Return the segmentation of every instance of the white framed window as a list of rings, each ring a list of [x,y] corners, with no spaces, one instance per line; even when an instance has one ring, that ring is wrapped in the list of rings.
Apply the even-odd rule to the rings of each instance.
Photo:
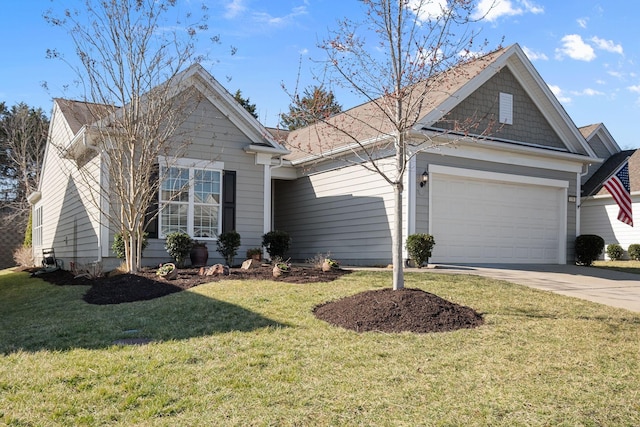
[[[499,102],[499,123],[504,124],[513,125],[513,95],[506,93],[500,93]]]
[[[175,232],[184,232],[194,238],[203,239],[214,239],[221,231],[221,212],[220,205],[222,184],[221,186],[222,170],[204,168],[197,165],[186,166],[180,165],[163,168],[161,175],[164,179],[160,186],[159,197],[159,206],[160,210],[159,223],[160,238],[164,238],[169,234]]]
[[[35,247],[42,246],[43,232],[43,208],[44,207],[40,206],[35,209],[32,221],[32,245]]]

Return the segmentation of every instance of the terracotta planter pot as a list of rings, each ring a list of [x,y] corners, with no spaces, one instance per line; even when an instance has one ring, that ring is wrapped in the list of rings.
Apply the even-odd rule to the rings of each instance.
[[[166,273],[158,274],[159,277],[166,280],[172,280],[176,278],[178,274],[178,270],[175,265],[171,263],[163,264],[165,265],[169,265],[174,266],[172,270]]]
[[[190,253],[191,266],[198,267],[207,265],[208,257],[208,250],[206,246],[193,246]]]

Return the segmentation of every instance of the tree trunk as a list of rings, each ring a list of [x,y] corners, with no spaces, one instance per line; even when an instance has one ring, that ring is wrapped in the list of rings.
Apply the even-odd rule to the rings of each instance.
[[[404,280],[402,256],[402,239],[403,235],[402,230],[402,181],[394,183],[394,203],[395,207],[393,231],[392,236],[392,243],[393,283],[393,290],[399,290],[404,289]]]

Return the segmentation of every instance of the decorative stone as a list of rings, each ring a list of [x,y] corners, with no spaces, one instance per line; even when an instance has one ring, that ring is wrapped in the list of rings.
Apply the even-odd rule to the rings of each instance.
[[[247,270],[261,267],[261,262],[258,260],[251,258],[253,259],[248,259],[244,261],[240,269]]]

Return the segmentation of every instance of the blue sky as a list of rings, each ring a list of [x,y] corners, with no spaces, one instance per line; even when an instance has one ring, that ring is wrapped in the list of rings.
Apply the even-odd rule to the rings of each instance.
[[[617,0],[498,0],[486,19],[475,26],[489,42],[489,46],[520,44],[577,126],[603,122],[622,148],[640,148],[640,140],[634,131],[640,118],[640,48],[637,18],[640,14],[640,2]],[[220,35],[222,43],[218,47],[203,43],[201,47],[215,60],[204,65],[232,94],[238,89],[256,105],[261,122],[271,127],[277,124],[278,114],[288,110],[289,99],[282,86],[293,89],[300,75],[300,88],[311,85],[314,61],[324,57],[316,45],[341,18],[362,16],[361,4],[354,0],[205,0],[210,9],[210,33]],[[42,17],[45,10],[67,4],[80,5],[80,0],[1,0],[0,35],[3,63],[0,67],[0,100],[10,105],[21,102],[50,111],[53,97],[73,97],[73,73],[63,62],[45,59],[46,49],[54,48],[72,57],[73,48],[66,33],[47,24]],[[356,102],[337,91],[337,99],[346,109]],[[481,0],[477,2],[479,14],[493,0]],[[182,7],[190,7],[196,0],[178,0]],[[237,48],[236,55],[230,55],[230,45]],[[49,89],[45,90],[41,83],[46,81]]]

